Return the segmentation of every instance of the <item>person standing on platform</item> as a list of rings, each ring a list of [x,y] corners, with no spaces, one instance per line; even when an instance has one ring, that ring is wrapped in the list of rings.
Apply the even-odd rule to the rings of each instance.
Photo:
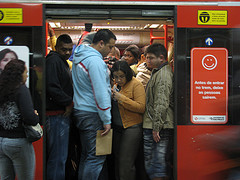
[[[146,61],[148,64],[148,68],[152,69],[151,79],[148,82],[146,89],[146,108],[143,119],[144,149],[145,165],[147,173],[151,180],[163,180],[168,176],[167,171],[167,166],[166,160],[167,150],[170,140],[173,136],[173,130],[174,126],[173,119],[173,74],[172,69],[167,60],[167,52],[165,48],[162,44],[151,44],[146,50]]]
[[[27,88],[25,84],[28,77],[28,71],[24,61],[20,60],[11,60],[5,67],[0,76],[0,180],[13,180],[17,177],[18,180],[34,180],[35,164],[35,154],[34,149],[32,143],[27,140],[24,129],[22,123],[29,125],[36,125],[39,121],[39,117],[37,111],[34,109],[29,89]]]
[[[97,130],[104,129],[102,136],[108,134],[111,128],[111,92],[109,71],[107,66],[103,59],[112,49],[115,45],[116,37],[109,29],[100,29],[95,35],[91,44],[87,45],[83,44],[78,46],[75,50],[74,54],[72,71],[74,88],[74,119],[77,129],[78,127],[82,147],[80,164],[79,167],[78,180],[98,180],[101,171],[106,157],[105,155],[101,156],[96,156],[96,138]]]
[[[72,83],[71,72],[67,60],[71,56],[72,52],[73,43],[71,37],[66,34],[62,34],[57,38],[56,47],[55,45],[56,51],[52,51],[47,55],[46,60],[46,121],[47,143],[47,180],[65,180],[65,164],[67,159],[68,153],[69,134],[70,120],[70,116],[72,111],[73,103],[72,99],[73,97],[73,88]]]

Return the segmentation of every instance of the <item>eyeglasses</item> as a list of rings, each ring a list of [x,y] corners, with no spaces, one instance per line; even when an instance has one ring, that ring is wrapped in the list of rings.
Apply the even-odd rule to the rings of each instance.
[[[124,79],[125,77],[125,75],[122,75],[118,76],[114,75],[113,78],[116,79]]]

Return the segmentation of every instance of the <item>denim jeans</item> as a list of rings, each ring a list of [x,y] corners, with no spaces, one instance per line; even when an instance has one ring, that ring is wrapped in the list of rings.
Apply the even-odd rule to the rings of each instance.
[[[65,180],[65,166],[67,159],[68,153],[69,133],[70,122],[70,118],[62,115],[58,115],[54,116],[47,116],[46,120],[47,140],[47,151],[48,155],[47,164],[47,180]]]
[[[160,135],[160,142],[157,143],[153,140],[152,129],[144,129],[143,132],[144,146],[144,150],[145,166],[147,173],[150,179],[162,177],[166,177],[167,175],[166,155],[167,147],[168,147],[169,139],[173,134],[173,131],[168,129],[167,130],[165,129],[161,130]]]
[[[74,111],[74,118],[76,126],[79,130],[80,137],[82,150],[81,153],[81,157],[80,161],[78,179],[81,180],[98,180],[100,172],[102,171],[103,165],[106,158],[106,155],[98,156],[95,155],[96,151],[96,138],[97,130],[99,130],[103,129],[103,124],[99,117],[98,113],[75,110]]]
[[[35,154],[33,146],[26,138],[6,138],[0,137],[0,179],[3,180],[14,180],[16,175],[18,178],[18,180],[33,180],[34,178],[35,166]]]

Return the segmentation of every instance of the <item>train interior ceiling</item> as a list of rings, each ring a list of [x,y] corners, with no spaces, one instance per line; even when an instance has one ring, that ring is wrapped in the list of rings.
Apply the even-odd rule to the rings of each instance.
[[[168,50],[170,46],[173,47],[174,25],[174,11],[173,7],[151,7],[140,7],[130,6],[132,7],[120,6],[115,7],[109,6],[101,6],[97,7],[91,6],[60,6],[54,6],[48,5],[46,8],[46,22],[53,28],[55,33],[57,37],[61,34],[65,33],[69,34],[72,38],[75,45],[78,43],[79,38],[85,29],[85,24],[92,24],[91,32],[101,29],[106,28],[111,30],[117,36],[116,47],[120,48],[121,55],[126,47],[131,44],[136,44],[140,48],[150,44],[151,38],[153,43],[158,42],[164,44],[166,38],[166,45]]]

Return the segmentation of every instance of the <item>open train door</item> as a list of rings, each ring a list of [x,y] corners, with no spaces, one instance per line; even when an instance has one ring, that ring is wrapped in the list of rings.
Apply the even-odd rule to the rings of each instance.
[[[221,180],[226,179],[231,175],[235,168],[239,168],[239,162],[235,161],[238,155],[235,149],[239,148],[240,112],[239,100],[240,90],[240,40],[240,25],[238,15],[240,11],[240,6],[177,6],[176,12],[177,16],[175,40],[175,96],[175,100],[176,140],[176,168],[178,180],[189,180],[193,179],[198,180],[211,180],[216,179]]]
[[[7,48],[12,50],[16,52],[19,59],[21,59],[25,61],[29,72],[29,76],[27,84],[30,90],[34,104],[35,108],[38,112],[40,117],[41,122],[39,123],[43,124],[44,120],[43,121],[44,116],[43,116],[45,108],[43,108],[44,104],[44,95],[43,78],[45,47],[45,32],[43,14],[43,8],[42,4],[38,4],[36,3],[32,4],[4,3],[0,3],[0,50]],[[35,151],[36,159],[36,163],[35,180],[43,180],[43,138],[38,141],[33,143]]]

